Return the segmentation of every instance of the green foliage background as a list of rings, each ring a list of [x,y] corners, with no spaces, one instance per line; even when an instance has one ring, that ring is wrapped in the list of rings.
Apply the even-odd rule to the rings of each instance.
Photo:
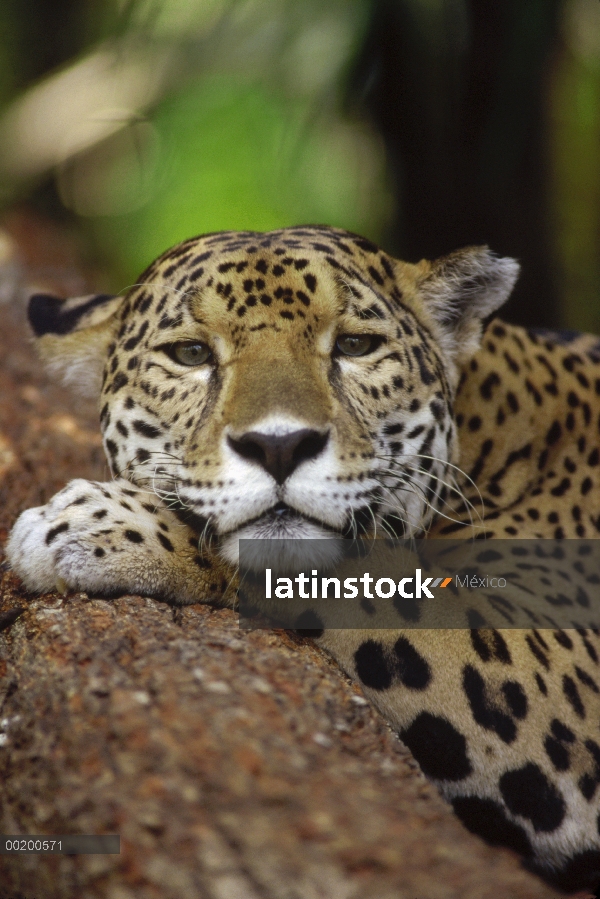
[[[525,269],[525,295],[519,295],[513,319],[547,312],[545,323],[600,332],[600,0],[507,0],[501,7],[507,39],[497,41],[499,7],[488,0],[229,0],[62,0],[4,0],[0,7],[0,190],[5,206],[25,201],[69,221],[86,236],[92,253],[110,269],[116,290],[133,281],[153,257],[185,236],[222,229],[265,230],[303,222],[330,223],[365,234],[400,256],[451,250],[465,241],[493,241],[493,249],[518,255]],[[140,74],[150,84],[158,71],[166,73],[147,101],[109,113],[121,118],[119,127],[95,142],[29,167],[20,164],[32,150],[29,138],[16,143],[12,117],[37,90],[104,53],[114,54],[113,70],[140,58]],[[537,97],[539,143],[528,163],[540,169],[529,189],[543,215],[542,228],[525,226],[518,196],[529,191],[526,172],[511,190],[505,186],[508,171],[517,171],[528,140],[527,117],[532,90]],[[482,61],[473,49],[476,31],[488,23],[498,91],[481,80],[480,108],[491,110],[489,121],[465,157],[463,144],[476,129],[463,95],[477,89]],[[384,92],[379,46],[389,41],[392,65],[398,60],[397,97],[413,99],[413,111]],[[414,175],[421,161],[393,144],[399,133],[405,147],[424,147],[426,187]],[[45,115],[59,121],[74,99],[66,90]],[[477,211],[497,202],[490,216],[504,219],[499,238]],[[453,218],[465,188],[472,194],[460,221]],[[430,184],[420,223],[413,209]],[[385,32],[388,21],[399,22],[396,37]]]

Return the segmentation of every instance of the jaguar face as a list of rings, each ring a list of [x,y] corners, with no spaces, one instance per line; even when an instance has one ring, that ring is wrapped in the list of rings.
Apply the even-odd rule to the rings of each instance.
[[[477,349],[482,311],[490,311],[506,297],[516,274],[512,260],[496,260],[485,248],[467,250],[434,264],[411,265],[392,259],[367,240],[334,229],[296,228],[268,234],[228,233],[193,239],[163,255],[144,274],[113,312],[110,338],[105,347],[101,418],[105,446],[113,472],[159,493],[205,539],[216,540],[225,559],[236,562],[239,538],[312,538],[373,533],[408,536],[425,530],[436,512],[452,501],[456,432],[451,410],[460,356]]]

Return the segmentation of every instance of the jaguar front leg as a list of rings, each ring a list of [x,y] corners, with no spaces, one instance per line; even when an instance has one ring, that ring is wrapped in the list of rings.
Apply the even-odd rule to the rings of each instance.
[[[68,589],[104,596],[135,594],[155,596],[180,604],[211,600],[226,603],[232,601],[231,573],[224,564],[199,552],[197,535],[171,511],[163,506],[156,496],[122,479],[104,483],[78,479],[72,481],[47,504],[23,512],[13,528],[6,549],[7,558],[13,570],[31,592],[42,593]]]

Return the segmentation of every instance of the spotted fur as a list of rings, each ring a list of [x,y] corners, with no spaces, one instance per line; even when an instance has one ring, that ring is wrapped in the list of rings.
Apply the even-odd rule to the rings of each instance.
[[[104,445],[114,479],[109,485],[75,480],[45,506],[22,514],[11,533],[7,556],[29,589],[40,592],[60,587],[106,594],[141,592],[178,602],[233,601],[232,572],[240,537],[310,537],[379,533],[412,536],[597,538],[600,531],[600,349],[595,338],[526,331],[489,318],[509,295],[519,269],[513,260],[496,258],[485,248],[469,248],[432,263],[404,264],[357,235],[331,228],[301,227],[264,234],[228,232],[190,239],[162,255],[123,297],[86,297],[64,303],[46,295],[32,298],[29,315],[44,359],[67,378],[99,397]],[[464,630],[406,630],[391,631],[315,631],[315,637],[362,686],[469,828],[494,844],[511,845],[535,869],[561,887],[576,889],[600,883],[600,634],[590,628],[499,630],[466,620]],[[578,564],[563,573],[576,602],[597,584],[599,576]]]

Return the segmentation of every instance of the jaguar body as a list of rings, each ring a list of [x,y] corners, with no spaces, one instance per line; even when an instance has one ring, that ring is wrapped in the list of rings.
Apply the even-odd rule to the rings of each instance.
[[[597,538],[600,531],[600,352],[596,339],[526,331],[492,318],[512,290],[519,266],[482,248],[468,248],[434,262],[404,263],[389,256],[369,241],[339,229],[305,226],[268,233],[227,232],[190,239],[162,255],[123,297],[95,296],[64,301],[47,295],[32,298],[29,317],[43,357],[60,376],[99,397],[100,421],[113,480],[107,483],[74,480],[45,506],[22,513],[7,544],[9,561],[32,592],[72,589],[99,595],[139,593],[178,602],[234,602],[233,580],[239,538],[358,536],[497,538]],[[325,630],[314,637],[363,688],[469,828],[491,842],[514,847],[536,871],[567,890],[600,884],[600,634],[592,628],[550,626],[503,630],[469,623],[461,630],[403,629],[401,620],[396,631]],[[567,596],[588,596],[598,575],[577,566],[564,572]]]

